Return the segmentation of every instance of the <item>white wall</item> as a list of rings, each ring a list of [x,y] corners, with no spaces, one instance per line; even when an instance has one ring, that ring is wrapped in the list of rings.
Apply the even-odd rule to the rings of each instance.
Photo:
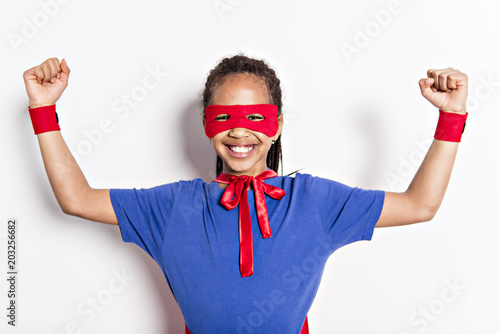
[[[499,143],[500,53],[499,2],[490,1],[442,0],[284,1],[242,0],[164,1],[29,0],[3,3],[0,23],[1,95],[0,257],[1,333],[183,333],[183,320],[158,267],[140,248],[122,242],[118,228],[69,217],[60,211],[48,184],[27,113],[27,99],[22,78],[23,71],[50,57],[66,58],[71,69],[70,84],[58,104],[63,136],[79,158],[80,165],[93,187],[147,187],[173,181],[201,177],[209,181],[214,175],[214,156],[202,129],[197,98],[209,70],[224,56],[240,52],[267,60],[275,67],[283,83],[286,120],[283,138],[285,173],[304,167],[304,172],[334,179],[353,186],[389,190],[405,190],[434,131],[438,112],[421,97],[417,83],[429,68],[455,67],[467,73],[470,79],[469,120],[446,198],[437,216],[428,224],[377,230],[372,241],[354,244],[340,250],[329,260],[318,296],[309,315],[311,333],[375,334],[454,333],[497,333],[500,291],[498,194],[500,161],[496,149]],[[7,219],[18,218],[18,291],[17,328],[6,325]],[[149,91],[126,115],[122,94],[140,94],[143,80],[151,70],[159,72],[157,87]],[[92,144],[84,134],[99,127],[102,121],[109,123],[102,138],[95,136]],[[96,311],[92,311],[92,299],[97,300]]]

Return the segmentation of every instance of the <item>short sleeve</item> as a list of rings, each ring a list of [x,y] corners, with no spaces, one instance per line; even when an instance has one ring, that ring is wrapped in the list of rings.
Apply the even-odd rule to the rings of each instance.
[[[381,214],[385,196],[385,192],[377,190],[368,190],[357,188],[353,188],[337,182],[317,177],[313,177],[311,183],[311,188],[312,194],[317,203],[318,211],[327,239],[331,246],[333,251],[343,246],[356,241],[365,240],[370,240],[373,234],[375,226]]]
[[[135,243],[150,255],[153,259],[157,260],[163,243],[166,226],[175,199],[175,195],[178,185],[175,183],[174,183],[147,189],[110,189],[110,195],[112,204],[117,217],[122,235],[123,241]]]

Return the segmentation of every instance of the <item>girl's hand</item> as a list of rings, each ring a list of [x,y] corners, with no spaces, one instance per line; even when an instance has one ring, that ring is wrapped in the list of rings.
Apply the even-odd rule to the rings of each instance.
[[[466,74],[452,68],[446,68],[448,69],[428,70],[427,73],[428,78],[424,78],[419,81],[420,88],[423,96],[437,108],[443,111],[465,114],[466,112],[466,105],[468,90],[468,78]]]
[[[56,58],[49,58],[41,64],[30,69],[24,72],[23,77],[29,99],[29,103],[31,108],[46,106],[55,104],[60,97],[67,86],[70,71],[64,58],[61,62]]]

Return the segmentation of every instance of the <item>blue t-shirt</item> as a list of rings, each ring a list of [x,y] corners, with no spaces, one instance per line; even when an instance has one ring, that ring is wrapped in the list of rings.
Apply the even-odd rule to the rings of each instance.
[[[295,177],[274,177],[264,182],[286,190],[286,195],[279,201],[266,196],[266,201],[272,234],[270,238],[263,239],[258,226],[252,189],[248,191],[248,200],[251,213],[254,254],[254,275],[241,278],[239,264],[238,208],[229,211],[220,204],[223,191],[216,182],[207,183],[199,179],[178,182],[147,189],[112,189],[110,195],[124,241],[135,243],[148,253],[160,266],[183,314],[185,322],[192,333],[299,333],[318,289],[326,260],[337,249],[347,244],[360,240],[370,240],[382,209],[385,192],[348,187],[334,181],[297,173]]]

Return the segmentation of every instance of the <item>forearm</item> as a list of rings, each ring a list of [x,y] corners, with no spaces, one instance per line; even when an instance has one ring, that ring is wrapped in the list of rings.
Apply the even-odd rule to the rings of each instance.
[[[415,216],[421,221],[427,221],[433,218],[441,204],[451,177],[453,167],[458,149],[459,143],[436,140],[434,140],[425,158],[405,193],[412,203],[413,210],[417,210]]]
[[[94,189],[90,187],[83,173],[72,155],[61,134],[58,130],[37,135],[41,151],[42,157],[51,187],[60,206],[64,213],[99,222],[111,224],[117,224],[118,222],[113,209],[109,193],[109,189]]]
[[[111,224],[117,224],[118,222],[113,209],[109,193],[109,189],[95,189],[90,186],[70,151],[59,131],[53,131],[44,133],[38,135],[38,139],[44,163],[48,178],[55,196],[60,206],[64,213],[94,221]]]
[[[61,134],[60,131],[52,131],[37,135],[43,161],[49,181],[55,196],[63,212],[70,214],[75,214],[79,203],[91,189],[83,173],[72,155]]]
[[[407,190],[402,193],[386,192],[383,209],[380,217],[376,227],[384,227],[404,225],[428,221],[433,218],[441,204],[450,179],[459,143],[434,140],[427,154],[409,186]]]

